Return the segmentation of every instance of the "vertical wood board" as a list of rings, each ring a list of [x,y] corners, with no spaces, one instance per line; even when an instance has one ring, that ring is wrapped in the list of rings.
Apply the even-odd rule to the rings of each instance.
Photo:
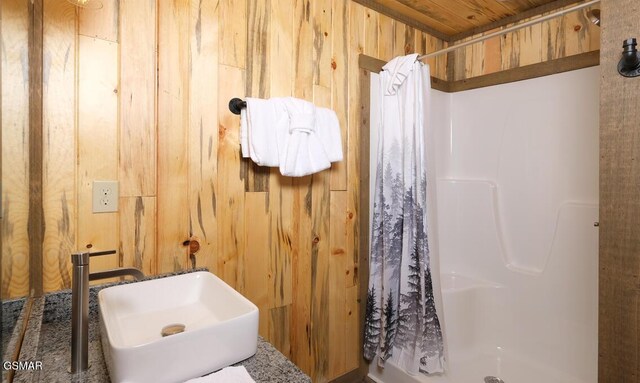
[[[157,32],[156,28],[157,10],[155,1],[122,1],[120,5],[120,30],[121,40],[119,44],[120,50],[120,70],[119,151],[119,189],[121,197],[156,196],[156,92],[157,70]]]
[[[190,15],[190,56],[189,119],[188,133],[189,147],[189,236],[200,245],[194,261],[196,267],[206,267],[212,272],[217,272],[217,224],[216,211],[218,132],[218,95],[215,91],[218,87],[218,8],[215,3],[191,0]]]
[[[158,9],[158,83],[157,147],[158,153],[157,172],[157,232],[158,272],[168,272],[181,270],[187,267],[188,258],[187,249],[182,243],[189,238],[189,142],[188,138],[189,120],[189,76],[191,72],[189,63],[190,51],[189,29],[190,21],[190,1],[180,0],[173,2],[160,1]]]
[[[29,14],[26,2],[14,0],[0,2],[0,36],[3,50],[0,52],[2,92],[1,104],[2,164],[2,274],[0,294],[4,299],[29,295],[29,241],[28,234],[29,198],[29,62],[22,59],[28,57],[28,44]]]
[[[77,121],[78,125],[77,142],[78,146],[77,185],[77,196],[78,222],[77,226],[78,250],[84,251],[88,249],[95,251],[118,249],[119,243],[119,218],[117,213],[93,213],[93,180],[118,180],[118,125],[117,121],[118,99],[118,45],[112,42],[80,35],[78,39],[78,108]],[[108,255],[91,259],[91,270],[98,271],[117,267],[119,263],[119,255]]]

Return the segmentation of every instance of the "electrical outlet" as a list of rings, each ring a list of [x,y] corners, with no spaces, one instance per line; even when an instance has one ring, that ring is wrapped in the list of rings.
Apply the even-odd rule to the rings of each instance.
[[[93,213],[97,213],[116,212],[118,209],[118,200],[119,196],[118,189],[118,181],[93,181]]]

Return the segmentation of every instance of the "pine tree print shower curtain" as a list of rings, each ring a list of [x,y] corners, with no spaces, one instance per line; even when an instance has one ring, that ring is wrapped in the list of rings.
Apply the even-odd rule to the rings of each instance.
[[[382,367],[388,359],[410,373],[441,373],[444,368],[443,336],[436,308],[431,277],[429,243],[427,232],[427,180],[425,148],[425,104],[431,91],[429,67],[419,62],[416,54],[396,58],[385,65],[380,73],[380,94],[371,97],[379,97],[379,138],[371,233],[370,270],[364,339],[364,357],[372,361],[378,355],[378,362]]]

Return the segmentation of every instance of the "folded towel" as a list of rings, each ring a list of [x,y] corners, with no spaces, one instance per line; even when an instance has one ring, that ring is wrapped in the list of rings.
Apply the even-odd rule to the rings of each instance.
[[[215,373],[202,377],[189,380],[184,383],[256,383],[251,377],[246,370],[244,366],[239,366],[237,367],[227,367]]]
[[[279,140],[282,144],[283,149],[280,153],[280,170],[282,175],[299,177],[322,171],[330,167],[330,162],[317,133],[318,127],[316,124],[316,108],[312,103],[299,99],[289,97],[280,99],[289,116],[289,126],[284,129],[280,129],[280,135]]]
[[[340,126],[337,115],[333,110],[325,108],[316,108],[316,132],[330,162],[334,162],[343,160],[343,155]]]
[[[343,160],[340,126],[335,112],[329,109],[316,107],[310,102],[290,97],[265,100],[247,97],[247,108],[241,111],[241,121],[240,138],[243,157],[250,157],[257,165],[279,167],[282,174],[286,176],[304,176],[330,168],[332,162]]]
[[[246,158],[250,158],[249,150],[248,129],[249,129],[247,121],[247,108],[242,108],[240,116],[241,120],[240,131],[240,140],[242,157]]]
[[[261,166],[279,166],[278,149],[277,137],[274,133],[278,125],[286,122],[286,115],[278,108],[279,104],[271,100],[267,100],[252,98],[246,98],[247,108],[245,108],[245,117],[243,120],[241,112],[241,126],[240,139],[243,146],[242,155],[246,157],[250,157],[255,163]]]

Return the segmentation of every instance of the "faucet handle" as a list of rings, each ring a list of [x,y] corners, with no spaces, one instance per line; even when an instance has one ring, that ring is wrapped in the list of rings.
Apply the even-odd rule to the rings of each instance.
[[[105,251],[96,252],[92,253],[88,251],[84,252],[79,252],[71,254],[72,262],[74,266],[84,266],[89,264],[89,258],[94,256],[98,256],[114,254],[116,253],[116,250],[109,250]]]
[[[89,255],[90,257],[97,256],[107,255],[116,254],[116,250],[105,250],[107,251],[93,252],[94,253],[89,252]]]

